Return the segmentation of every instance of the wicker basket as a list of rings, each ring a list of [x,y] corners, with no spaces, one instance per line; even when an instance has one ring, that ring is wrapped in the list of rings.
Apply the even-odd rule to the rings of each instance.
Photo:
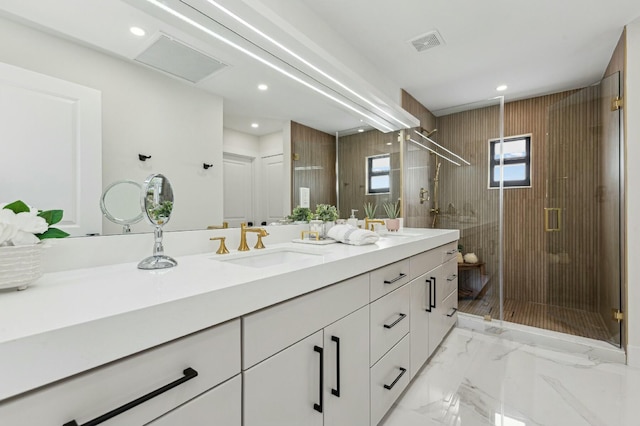
[[[39,244],[23,246],[12,246],[0,247],[0,289],[16,288],[20,290],[26,289],[27,286],[42,276],[41,267],[41,259],[43,244]]]

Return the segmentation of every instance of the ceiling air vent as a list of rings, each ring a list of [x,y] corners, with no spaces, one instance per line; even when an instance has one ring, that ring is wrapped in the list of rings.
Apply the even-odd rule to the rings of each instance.
[[[436,29],[425,34],[419,36],[409,41],[414,48],[419,52],[421,52],[444,44],[444,40],[440,34]]]
[[[159,70],[194,83],[198,82],[210,75],[226,67],[227,65],[216,59],[200,52],[180,42],[162,34],[154,43],[136,57],[135,60],[139,62]]]

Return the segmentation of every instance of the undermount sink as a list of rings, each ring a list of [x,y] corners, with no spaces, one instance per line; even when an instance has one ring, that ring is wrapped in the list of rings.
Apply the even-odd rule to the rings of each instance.
[[[310,249],[303,249],[287,247],[278,248],[257,250],[252,250],[248,252],[241,252],[228,255],[222,255],[212,258],[215,260],[236,265],[257,268],[262,268],[288,264],[312,261],[322,262],[323,258],[324,252]]]

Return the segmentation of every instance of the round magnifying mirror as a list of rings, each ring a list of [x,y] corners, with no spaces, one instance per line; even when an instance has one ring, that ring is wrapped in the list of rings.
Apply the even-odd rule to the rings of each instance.
[[[144,214],[148,222],[154,226],[154,234],[155,240],[154,244],[153,255],[143,260],[138,264],[138,268],[143,269],[161,269],[173,267],[177,265],[177,260],[165,255],[162,243],[162,226],[166,224],[169,220],[173,209],[174,199],[173,191],[169,181],[163,174],[151,174],[145,181],[142,188],[140,201]]]
[[[118,224],[123,225],[123,233],[130,233],[130,225],[139,222],[143,217],[143,212],[140,206],[140,201],[141,185],[137,182],[130,180],[121,180],[112,183],[104,190],[100,202],[100,207],[105,217],[112,222]]]

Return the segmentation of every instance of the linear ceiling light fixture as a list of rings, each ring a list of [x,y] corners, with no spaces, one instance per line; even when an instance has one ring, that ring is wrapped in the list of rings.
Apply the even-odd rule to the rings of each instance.
[[[377,124],[379,129],[384,129],[385,132],[395,131],[385,123],[381,122],[378,118],[365,113],[361,111],[357,108],[293,74],[286,70],[251,51],[228,39],[203,25],[177,11],[157,0],[146,0],[146,1],[199,30],[264,64],[278,72],[339,104],[352,111],[364,117],[371,122]]]
[[[428,137],[424,135],[416,130],[414,130],[415,133],[419,135],[423,138],[440,148],[450,154],[459,159],[467,165],[470,165],[470,163],[461,157],[449,150],[440,145]]]
[[[243,19],[215,1],[213,0],[205,0],[210,4],[226,14],[279,48],[303,63],[312,69],[350,93],[366,103],[381,113],[405,128],[410,128],[412,126],[389,113],[370,100],[361,95],[337,79],[327,73],[302,57],[270,36]]]
[[[434,150],[426,146],[425,145],[410,138],[409,141],[410,141],[419,146],[446,160],[457,166],[461,166],[462,165],[440,154]]]

